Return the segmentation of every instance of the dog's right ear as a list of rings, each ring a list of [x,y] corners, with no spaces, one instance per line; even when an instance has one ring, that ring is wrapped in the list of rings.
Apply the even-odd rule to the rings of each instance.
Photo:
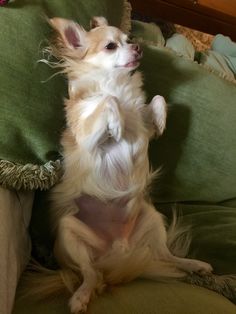
[[[66,47],[70,49],[76,49],[82,47],[84,47],[85,43],[85,37],[86,31],[78,24],[70,20],[65,19],[61,18],[53,18],[49,20],[50,25],[58,32],[65,46]]]
[[[95,16],[91,19],[90,24],[91,29],[102,26],[108,26],[108,22],[106,18],[101,16]]]

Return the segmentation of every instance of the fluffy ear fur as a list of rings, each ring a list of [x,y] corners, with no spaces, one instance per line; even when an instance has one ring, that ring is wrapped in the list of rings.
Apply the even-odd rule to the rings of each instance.
[[[84,47],[85,43],[85,30],[78,24],[72,21],[61,18],[52,18],[54,19],[50,19],[50,24],[59,34],[66,48],[72,49],[76,49],[82,47]]]
[[[108,26],[108,22],[106,18],[104,17],[98,17],[96,16],[92,18],[90,22],[90,26],[91,28],[95,28],[101,26]]]

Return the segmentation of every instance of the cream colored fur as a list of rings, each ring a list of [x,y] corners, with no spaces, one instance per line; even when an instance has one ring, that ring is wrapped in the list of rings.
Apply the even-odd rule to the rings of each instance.
[[[127,36],[115,27],[108,26],[105,18],[94,18],[91,24],[94,28],[88,32],[72,21],[56,18],[50,21],[58,36],[50,52],[60,60],[58,64],[68,76],[69,92],[69,99],[65,101],[67,127],[62,136],[64,174],[60,183],[54,187],[51,193],[52,209],[51,207],[52,224],[55,234],[55,255],[62,269],[61,273],[82,275],[84,281],[77,289],[71,288],[73,292],[69,304],[72,313],[85,312],[91,297],[95,291],[108,284],[115,284],[131,280],[138,277],[156,278],[160,276],[173,277],[182,277],[188,272],[208,273],[212,270],[211,266],[203,262],[174,256],[167,246],[171,247],[181,231],[173,226],[168,236],[162,215],[152,205],[148,196],[148,186],[152,178],[148,157],[149,140],[154,134],[161,135],[165,128],[167,108],[164,98],[156,95],[149,105],[145,105],[145,97],[142,87],[142,77],[139,72],[135,72],[142,54],[138,45],[127,43]],[[78,202],[83,195],[95,204],[114,204],[118,200],[123,204],[120,209],[119,224],[122,228],[121,234],[110,243],[89,226],[78,218],[80,210]],[[93,217],[93,209],[91,209],[89,218]],[[177,249],[185,250],[184,246]]]

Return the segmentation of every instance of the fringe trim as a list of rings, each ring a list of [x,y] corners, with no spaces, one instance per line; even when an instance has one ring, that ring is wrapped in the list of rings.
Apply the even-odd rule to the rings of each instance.
[[[38,189],[43,190],[47,190],[49,189],[58,182],[62,174],[62,169],[60,160],[50,161],[43,165],[28,164],[24,165],[4,160],[0,160],[0,183],[3,187],[18,190],[22,189],[27,190],[33,190]]]
[[[182,281],[190,284],[199,286],[216,292],[222,295],[227,298],[235,304],[236,304],[236,275],[212,275],[214,274],[206,275],[202,276],[197,274],[192,274],[188,276],[183,278]]]
[[[199,66],[203,69],[207,71],[209,73],[211,73],[219,77],[225,81],[226,81],[233,84],[234,85],[236,85],[236,79],[229,78],[227,74],[225,73],[220,72],[215,69],[214,69],[207,65],[201,64],[196,61],[190,59],[175,51],[168,47],[163,46],[160,44],[152,41],[146,40],[141,37],[136,37],[135,39],[138,43],[153,46],[153,48],[156,48],[162,50],[168,53],[173,54],[181,58]]]
[[[131,13],[132,9],[131,5],[128,0],[124,0],[123,9],[123,15],[121,19],[121,23],[120,28],[123,32],[127,34],[130,33],[131,29]]]

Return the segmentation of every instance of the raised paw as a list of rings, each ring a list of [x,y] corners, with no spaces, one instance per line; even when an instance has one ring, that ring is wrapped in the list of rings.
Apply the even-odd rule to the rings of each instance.
[[[109,135],[114,138],[117,142],[120,141],[120,140],[122,136],[124,127],[124,123],[123,118],[120,111],[118,101],[115,97],[110,96],[106,98],[107,102],[107,130]]]
[[[152,100],[150,104],[152,111],[152,118],[155,125],[157,129],[157,135],[161,135],[164,131],[166,125],[167,109],[167,105],[165,101],[164,97],[160,96],[161,95],[156,95]]]

